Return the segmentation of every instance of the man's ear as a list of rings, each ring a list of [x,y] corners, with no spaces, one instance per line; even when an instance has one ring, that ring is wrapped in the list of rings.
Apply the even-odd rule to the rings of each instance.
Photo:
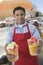
[[[15,15],[12,16],[15,17]]]
[[[26,13],[25,16],[26,18]]]

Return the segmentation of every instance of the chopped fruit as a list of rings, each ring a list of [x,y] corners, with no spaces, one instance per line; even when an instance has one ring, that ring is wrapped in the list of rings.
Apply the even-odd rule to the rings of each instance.
[[[39,42],[37,38],[35,37],[31,37],[31,38],[27,40],[28,44],[32,44],[38,42]]]
[[[31,41],[32,39],[35,43],[36,42],[39,40],[35,37],[31,37]]]
[[[14,53],[14,48],[15,50],[18,46],[15,42],[11,42],[13,43],[8,44],[7,48],[6,48],[8,53],[10,54],[14,54],[13,51]]]
[[[29,52],[30,50],[30,55],[34,56],[38,55],[37,54],[36,48],[37,49],[39,45],[39,40],[35,37],[31,37],[31,38],[27,40],[28,44]]]
[[[10,59],[14,62],[15,62],[19,59],[18,52],[18,46],[15,42],[11,42],[13,43],[8,44],[6,48],[7,52],[12,58],[9,58],[10,63],[11,62]]]

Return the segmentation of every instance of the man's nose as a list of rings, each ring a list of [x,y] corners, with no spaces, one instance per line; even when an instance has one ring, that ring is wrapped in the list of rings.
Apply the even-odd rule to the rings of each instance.
[[[19,15],[19,19],[20,18],[23,16]]]

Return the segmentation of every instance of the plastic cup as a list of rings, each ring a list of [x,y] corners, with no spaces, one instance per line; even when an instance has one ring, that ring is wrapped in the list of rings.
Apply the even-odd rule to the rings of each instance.
[[[9,61],[12,62],[16,62],[19,58],[18,50],[18,46],[19,45],[15,44],[14,48],[11,48],[7,49],[8,53],[7,51],[8,55],[7,56]]]
[[[29,44],[28,45],[28,46],[30,53],[31,56],[36,56],[37,54],[36,48],[37,49],[39,45],[38,41],[37,43]]]
[[[14,57],[12,53],[12,61],[15,62],[19,59],[18,50],[18,49],[17,47],[14,51]]]

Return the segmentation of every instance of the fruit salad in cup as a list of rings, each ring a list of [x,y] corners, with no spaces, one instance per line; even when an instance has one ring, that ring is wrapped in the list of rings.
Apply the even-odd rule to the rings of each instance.
[[[11,59],[12,62],[16,62],[19,58],[18,53],[18,46],[15,42],[11,42],[13,43],[8,44],[6,48],[8,55],[9,55],[13,58],[9,59],[11,58],[8,58],[10,62]]]
[[[35,37],[31,37],[31,38],[27,40],[28,44],[28,48],[31,56],[36,56],[37,55],[37,51],[36,51],[39,45],[39,40]]]

